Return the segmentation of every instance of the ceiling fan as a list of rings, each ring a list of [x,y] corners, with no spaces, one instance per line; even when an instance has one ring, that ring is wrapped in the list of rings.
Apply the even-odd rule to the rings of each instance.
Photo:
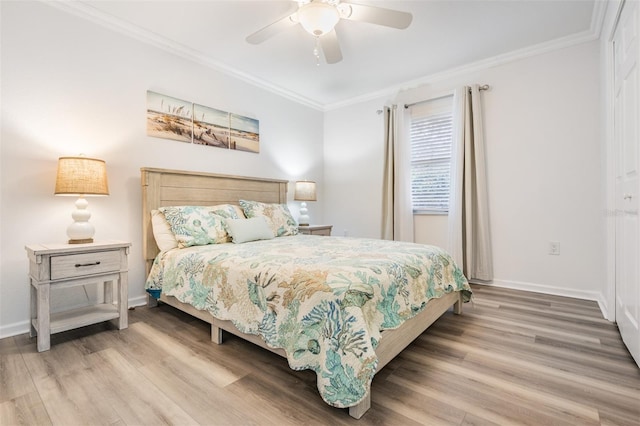
[[[405,12],[335,0],[300,0],[296,11],[257,31],[247,37],[246,41],[252,44],[258,44],[263,42],[280,32],[292,26],[299,24],[308,32],[316,38],[316,46],[313,52],[319,64],[319,46],[321,49],[327,63],[332,64],[342,60],[342,55],[335,28],[336,24],[342,19],[364,22],[400,29],[408,28],[412,20],[412,14]]]

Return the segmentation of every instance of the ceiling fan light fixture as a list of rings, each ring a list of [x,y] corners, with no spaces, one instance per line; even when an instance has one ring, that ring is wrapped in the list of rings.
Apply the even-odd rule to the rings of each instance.
[[[297,13],[297,19],[306,31],[315,36],[319,37],[329,32],[333,29],[340,19],[340,14],[337,8],[329,4],[321,2],[312,2],[300,7]]]

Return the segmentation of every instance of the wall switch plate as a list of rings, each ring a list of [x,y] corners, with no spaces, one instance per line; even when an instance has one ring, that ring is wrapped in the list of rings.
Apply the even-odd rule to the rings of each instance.
[[[560,253],[560,243],[556,241],[550,241],[549,244],[549,255],[559,255]]]

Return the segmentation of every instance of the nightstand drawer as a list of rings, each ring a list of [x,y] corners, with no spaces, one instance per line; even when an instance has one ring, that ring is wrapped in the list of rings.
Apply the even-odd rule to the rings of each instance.
[[[332,225],[299,225],[298,230],[300,234],[308,235],[331,236]]]
[[[324,228],[311,231],[310,235],[314,235],[329,236],[331,235],[331,227],[328,227]]]
[[[119,271],[120,267],[120,250],[113,250],[111,251],[106,251],[87,253],[81,253],[69,255],[51,256],[50,264],[51,270],[51,280],[78,277],[88,275]]]

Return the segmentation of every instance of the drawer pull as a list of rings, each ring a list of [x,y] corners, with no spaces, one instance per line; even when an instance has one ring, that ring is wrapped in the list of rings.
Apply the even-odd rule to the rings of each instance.
[[[99,261],[98,261],[91,263],[79,264],[75,264],[75,266],[76,268],[83,267],[99,265],[101,262]]]

